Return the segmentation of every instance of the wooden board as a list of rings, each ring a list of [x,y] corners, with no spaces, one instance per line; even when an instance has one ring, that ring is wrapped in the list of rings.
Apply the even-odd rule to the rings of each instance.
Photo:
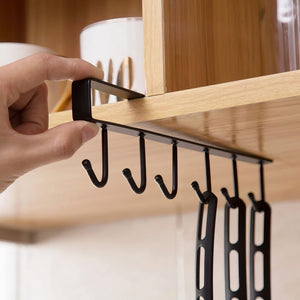
[[[192,113],[202,113],[216,110],[227,109],[250,104],[263,103],[275,100],[283,100],[296,97],[300,94],[300,87],[299,83],[300,77],[300,71],[292,71],[283,73],[220,84],[174,92],[136,100],[126,101],[99,106],[93,108],[93,114],[99,119],[124,124],[128,124],[148,121],[152,121],[184,115]],[[50,127],[72,120],[71,111],[67,111],[50,115]]]
[[[168,92],[242,79],[271,74],[281,71],[280,66],[281,58],[279,54],[279,48],[277,26],[277,0],[235,0],[231,1],[223,0],[200,1],[196,0],[173,0],[164,2],[164,20],[166,83]]]
[[[245,150],[273,158],[275,162],[271,165],[266,166],[266,193],[268,201],[298,200],[300,193],[299,181],[300,167],[299,153],[300,149],[300,71],[279,74],[212,86],[101,106],[95,108],[96,117],[127,124],[131,123],[138,127],[150,129],[197,141],[202,140],[212,143]],[[134,176],[139,183],[138,139],[134,137],[130,137],[110,132],[109,138],[110,172],[108,185],[101,190],[93,187],[81,165],[81,160],[88,157],[94,164],[98,176],[101,169],[100,136],[88,143],[71,159],[40,168],[21,178],[5,193],[1,195],[0,208],[0,224],[12,228],[31,230],[71,225],[80,223],[101,222],[157,214],[175,213],[179,211],[195,209],[198,202],[195,194],[189,184],[194,180],[198,180],[201,188],[205,191],[205,177],[203,156],[201,153],[179,149],[179,195],[173,202],[165,199],[153,179],[156,174],[162,174],[169,189],[171,184],[171,146],[146,141],[148,186],[145,193],[141,195],[134,195],[120,171],[127,166],[132,169]],[[213,189],[219,197],[221,206],[224,201],[218,190],[225,185],[232,194],[232,172],[230,160],[216,157],[211,158]],[[258,166],[244,163],[238,163],[241,195],[248,205],[247,194],[250,190],[259,193]],[[70,120],[70,112],[51,115],[51,126]]]
[[[146,93],[149,96],[166,93],[165,69],[164,36],[164,21],[163,0],[151,1],[153,0],[143,0],[143,16],[144,38],[144,52],[145,62],[144,67],[145,71]]]
[[[25,42],[26,36],[26,32],[24,24],[25,22],[25,17],[24,13],[25,5],[25,0],[15,0],[13,1],[1,1],[0,20],[0,42]]]

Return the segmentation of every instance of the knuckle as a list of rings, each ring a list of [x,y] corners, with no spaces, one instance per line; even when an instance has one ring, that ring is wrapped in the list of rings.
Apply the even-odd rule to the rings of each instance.
[[[48,92],[47,84],[45,83],[46,82],[42,83],[39,87],[41,93],[45,94],[49,93]]]
[[[43,83],[39,86],[37,91],[40,96],[40,98],[46,102],[47,104],[48,89],[47,85],[45,82]]]
[[[71,64],[70,67],[71,65],[71,72],[75,78],[77,78],[80,71],[81,61],[82,63],[81,59],[77,58],[73,58],[75,59],[70,60]]]
[[[41,66],[44,71],[45,69],[46,74],[43,75],[45,76],[43,77],[48,78],[48,73],[47,75],[49,65],[50,65],[53,58],[53,55],[45,52],[39,52],[35,54],[33,54],[32,58],[36,60],[38,64],[39,65]]]
[[[35,54],[33,54],[33,57],[41,62],[41,63],[48,64],[49,60],[51,60],[52,55],[48,53],[44,52],[39,52]]]
[[[72,139],[57,139],[57,140],[54,147],[55,147],[54,151],[57,158],[57,159],[62,160],[67,159],[72,157],[76,150],[76,147],[75,147],[73,142]]]

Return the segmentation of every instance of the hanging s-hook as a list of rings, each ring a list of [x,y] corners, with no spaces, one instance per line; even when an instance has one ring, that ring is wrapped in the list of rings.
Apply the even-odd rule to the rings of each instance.
[[[209,151],[206,147],[204,150],[205,154],[206,178],[207,191],[202,193],[196,180],[191,185],[195,191],[200,201],[199,204],[196,243],[196,267],[195,271],[196,287],[196,300],[202,299],[209,300],[213,300],[213,265],[214,243],[215,225],[217,202],[217,197],[212,193],[211,188],[210,160],[209,156]],[[204,208],[207,204],[207,217],[205,226],[203,226],[204,218]],[[201,264],[201,256],[204,256],[204,265]],[[206,232],[202,234],[203,227],[206,228]],[[203,278],[199,277],[203,274]]]
[[[246,207],[244,202],[239,198],[238,175],[237,168],[236,157],[234,154],[232,158],[234,189],[235,196],[230,197],[226,188],[222,188],[221,191],[226,199],[225,209],[224,224],[224,249],[225,271],[225,292],[226,300],[237,299],[247,299],[247,291],[246,268]],[[231,278],[235,277],[230,275],[233,272],[230,268],[230,261],[231,257],[230,255],[233,250],[238,254],[238,276],[239,282],[238,284],[239,288],[233,291],[232,288]],[[230,219],[230,209],[238,209],[238,229],[237,240],[235,241],[229,240],[233,233],[230,233],[230,222],[232,222]]]
[[[155,180],[159,185],[162,191],[166,198],[171,199],[175,198],[178,188],[178,166],[177,147],[177,142],[178,141],[174,140],[172,142],[172,192],[170,193],[166,187],[164,183],[163,179],[161,175],[157,175],[155,176]]]
[[[99,181],[93,170],[91,163],[88,159],[83,160],[82,163],[83,166],[87,172],[91,180],[96,187],[100,188],[105,186],[107,182],[108,178],[108,144],[107,131],[107,127],[104,123],[102,126],[102,177],[101,181]]]
[[[250,227],[250,269],[250,299],[253,300],[259,298],[266,300],[271,300],[270,258],[270,253],[271,219],[271,209],[269,205],[265,200],[264,179],[263,161],[260,162],[260,178],[261,200],[257,201],[252,193],[247,194],[252,202],[251,212]],[[263,256],[263,281],[263,285],[262,289],[258,290],[255,287],[255,267],[258,267],[255,263],[255,256],[257,252],[261,253]],[[256,219],[255,215],[259,213],[264,213],[263,234],[263,242],[258,246],[255,241],[256,223]]]
[[[141,183],[139,188],[132,177],[132,174],[129,168],[123,169],[123,174],[128,181],[132,189],[135,193],[139,194],[143,193],[146,187],[146,164],[145,145],[145,141],[144,136],[146,135],[142,132],[140,132],[139,137],[140,158],[140,169]]]

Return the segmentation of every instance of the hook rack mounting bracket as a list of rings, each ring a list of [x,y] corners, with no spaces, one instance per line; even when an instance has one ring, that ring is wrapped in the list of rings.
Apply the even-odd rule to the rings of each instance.
[[[134,136],[138,136],[142,131],[145,135],[145,139],[167,144],[172,144],[175,139],[177,142],[177,146],[183,148],[195,151],[202,152],[209,148],[210,154],[231,159],[234,154],[237,160],[238,160],[256,164],[261,163],[270,163],[273,161],[268,158],[255,155],[250,153],[208,145],[174,137],[143,129],[129,126],[106,121],[100,120],[93,118],[92,113],[91,89],[95,89],[104,92],[126,99],[131,100],[145,97],[144,95],[137,92],[120,87],[97,79],[89,78],[81,80],[74,81],[72,85],[72,102],[73,120],[84,120],[98,124],[99,127],[106,125],[108,130],[119,133]]]

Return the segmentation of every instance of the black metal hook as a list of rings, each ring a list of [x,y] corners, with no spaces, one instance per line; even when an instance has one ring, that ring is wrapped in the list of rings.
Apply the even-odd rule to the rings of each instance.
[[[196,287],[196,299],[213,299],[213,264],[214,242],[215,225],[217,202],[217,197],[211,192],[211,177],[210,168],[209,149],[205,148],[204,150],[205,154],[206,178],[207,192],[206,190],[203,194],[200,189],[197,181],[192,182],[191,186],[195,191],[200,201],[198,211],[197,233],[196,240],[196,267],[195,271]],[[204,224],[204,208],[207,204],[207,215],[206,224]],[[203,284],[201,287],[200,282],[201,270],[203,270]],[[206,231],[203,239],[201,236],[202,230],[205,225],[206,227]],[[206,251],[205,252],[203,265],[201,261],[202,250]]]
[[[261,196],[261,200],[256,200],[255,197],[254,193],[250,192],[249,194],[248,192],[248,197],[249,197],[253,205],[253,208],[257,211],[259,212],[262,211],[263,205],[265,201],[265,196],[264,179],[264,172],[263,163],[264,162],[260,161],[260,184]]]
[[[195,191],[199,199],[202,204],[207,204],[209,197],[209,193],[211,193],[211,177],[210,166],[209,151],[206,147],[204,150],[205,154],[205,160],[206,172],[206,176],[207,192],[202,193],[200,189],[199,185],[197,181],[193,181],[191,185],[191,186]]]
[[[237,166],[236,159],[236,155],[233,155],[232,158],[233,173],[234,185],[235,196],[234,197],[230,197],[227,188],[223,187],[221,190],[221,191],[225,198],[230,208],[236,208],[237,206],[237,199],[239,199],[239,192],[238,181]]]
[[[104,123],[102,126],[102,177],[101,181],[99,181],[93,170],[91,163],[88,159],[83,160],[82,163],[83,166],[87,172],[91,180],[96,187],[101,188],[105,186],[108,180],[108,144],[107,131],[107,127]]]
[[[225,198],[227,202],[231,209],[232,208],[236,208],[235,201],[234,202],[234,197],[230,197],[229,193],[228,192],[227,187],[226,189],[225,187],[221,189],[221,191]]]
[[[257,201],[253,193],[249,193],[248,195],[252,203],[250,219],[250,241],[249,246],[250,274],[250,299],[253,300],[259,297],[266,300],[271,300],[271,272],[270,267],[271,261],[270,256],[271,248],[271,208],[265,200],[264,179],[263,161],[260,161],[260,177],[261,199]],[[256,275],[255,268],[255,256],[258,251],[263,255],[263,287],[259,290],[256,289],[255,284]],[[261,244],[257,244],[255,240],[255,235],[257,224],[256,217],[255,217],[257,213],[264,213],[263,232],[263,241]]]
[[[178,141],[174,140],[172,142],[173,147],[172,145],[172,191],[170,194],[164,183],[163,179],[161,175],[157,175],[155,176],[155,180],[159,185],[162,191],[166,198],[171,199],[175,198],[178,188],[178,166],[177,147],[177,142]]]
[[[260,212],[262,211],[262,207],[263,201],[261,200],[256,200],[255,197],[254,193],[250,192],[249,194],[248,192],[248,196],[252,203],[253,207],[256,210],[254,211]]]
[[[239,197],[238,176],[236,159],[236,155],[233,154],[232,157],[233,177],[234,183],[234,189],[235,195],[231,198],[226,188],[222,188],[221,191],[225,197],[227,202],[224,209],[224,254],[225,276],[225,290],[226,300],[233,299],[233,298],[240,299],[247,299],[247,291],[246,268],[246,207],[244,202]],[[235,250],[238,255],[238,272],[239,288],[235,290],[232,290],[231,283],[231,275],[232,271],[230,267],[230,254]],[[234,242],[230,241],[230,209],[237,209],[238,212],[237,221],[238,219],[237,228],[238,239]]]
[[[146,187],[146,164],[145,145],[145,141],[144,137],[145,135],[142,131],[139,135],[139,139],[140,157],[140,170],[141,182],[140,187],[137,186],[132,176],[132,174],[129,168],[123,169],[123,174],[128,181],[132,189],[135,193],[139,194],[143,193]]]
[[[208,200],[207,202],[208,199],[205,198],[204,195],[201,191],[199,185],[197,181],[193,181],[191,185],[191,186],[195,191],[199,199],[202,204],[207,204]]]

